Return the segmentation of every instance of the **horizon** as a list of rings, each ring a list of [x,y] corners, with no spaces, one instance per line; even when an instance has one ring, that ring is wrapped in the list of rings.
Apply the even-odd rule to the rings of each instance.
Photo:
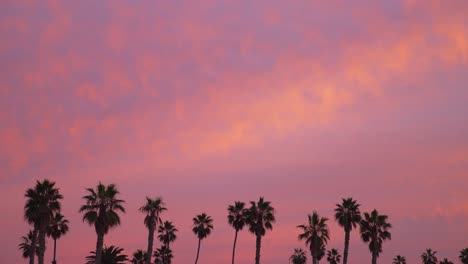
[[[85,224],[79,211],[86,188],[115,182],[128,212],[121,215],[122,224],[105,235],[104,245],[122,247],[129,257],[138,249],[146,250],[147,230],[143,224],[144,215],[138,211],[147,197],[162,196],[169,210],[162,214],[163,220],[172,220],[180,233],[172,246],[175,264],[195,261],[198,240],[191,230],[194,215],[205,212],[215,221],[213,233],[202,241],[199,264],[230,263],[234,233],[227,220],[227,206],[236,201],[250,202],[264,196],[276,210],[277,221],[262,239],[262,263],[286,263],[296,247],[306,250],[309,264],[310,254],[304,242],[298,240],[298,225],[304,224],[313,210],[329,219],[330,237],[327,249],[336,248],[343,254],[344,232],[333,217],[333,210],[342,198],[353,197],[362,205],[361,213],[376,209],[390,218],[392,239],[385,242],[378,263],[389,263],[397,255],[405,256],[409,263],[420,263],[420,256],[427,247],[437,251],[439,259],[447,258],[457,264],[460,249],[468,247],[468,88],[468,1],[405,0],[385,1],[358,0],[352,3],[337,1],[298,1],[292,4],[281,1],[155,1],[135,3],[131,1],[3,1],[0,5],[0,204],[5,213],[0,219],[1,248],[0,263],[27,263],[17,246],[30,227],[23,218],[26,189],[45,178],[55,181],[63,197],[62,212],[70,222],[70,231],[57,241],[57,263],[81,264],[97,244],[94,228]],[[236,252],[236,264],[254,263],[256,237],[244,229],[239,235]],[[357,231],[352,230],[348,263],[371,263],[371,254]],[[48,238],[45,263],[52,261],[53,241]]]

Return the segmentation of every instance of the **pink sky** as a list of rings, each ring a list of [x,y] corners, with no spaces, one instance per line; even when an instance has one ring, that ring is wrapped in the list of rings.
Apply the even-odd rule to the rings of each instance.
[[[214,233],[203,241],[199,263],[226,263],[230,261],[234,231],[227,224],[225,208],[235,200],[249,201],[264,195],[277,210],[277,222],[263,240],[262,263],[286,263],[295,247],[305,247],[298,239],[296,226],[305,222],[308,213],[317,210],[321,215],[332,218],[334,205],[343,197],[352,196],[361,203],[363,212],[377,208],[393,225],[391,241],[386,242],[379,262],[388,264],[396,254],[404,255],[410,263],[419,263],[419,256],[428,246],[438,251],[438,255],[456,261],[460,250],[468,245],[468,84],[468,0],[316,1],[25,1],[8,0],[0,2],[0,203],[3,213],[0,222],[0,263],[25,263],[16,247],[29,228],[23,220],[24,191],[38,179],[48,178],[56,181],[64,196],[63,212],[70,221],[70,232],[58,242],[58,263],[77,264],[96,246],[94,229],[84,224],[78,211],[86,188],[99,183],[116,183],[126,204],[127,214],[122,215],[122,225],[105,237],[105,244],[123,247],[128,255],[146,246],[147,234],[139,208],[147,195],[163,197],[169,209],[162,217],[173,221],[180,231],[173,247],[176,264],[191,263],[195,258],[197,241],[191,230],[191,218],[204,211],[214,218]],[[237,264],[254,262],[255,238],[245,230],[238,238]],[[357,233],[353,231],[350,249],[350,264],[370,262],[371,255]],[[343,251],[344,234],[332,219],[329,246]],[[52,244],[49,240],[46,261],[51,261]]]

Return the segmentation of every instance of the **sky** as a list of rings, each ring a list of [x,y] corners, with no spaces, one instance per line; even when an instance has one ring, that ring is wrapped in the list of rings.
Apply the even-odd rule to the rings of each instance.
[[[58,263],[79,264],[95,248],[96,236],[93,228],[82,222],[82,215],[78,211],[88,187],[115,182],[128,212],[122,215],[122,225],[105,236],[105,244],[122,247],[129,256],[137,249],[146,248],[147,234],[139,208],[145,201],[145,196],[162,196],[169,210],[162,215],[163,220],[172,220],[179,230],[178,238],[172,247],[175,256],[174,263],[190,263],[195,260],[197,239],[191,230],[193,217],[203,211],[214,218],[214,232],[202,242],[199,263],[230,263],[234,231],[227,223],[227,206],[237,200],[248,202],[263,196],[276,208],[277,221],[262,241],[262,263],[286,263],[294,248],[307,248],[297,237],[300,231],[295,227],[306,222],[308,213],[315,211],[330,219],[331,238],[327,247],[343,250],[344,234],[333,218],[333,207],[344,197],[357,198],[363,212],[375,209],[390,217],[392,239],[384,243],[379,262],[388,264],[395,255],[404,255],[410,263],[420,263],[420,253],[431,246],[439,255],[457,262],[459,250],[468,246],[468,51],[468,1],[401,0],[311,1],[240,0],[160,1],[61,1],[5,0],[0,3],[0,193],[0,233],[1,263],[25,263],[17,246],[30,227],[23,220],[24,192],[38,181],[47,178],[55,181],[64,197],[62,212],[70,222],[70,232],[57,242]],[[255,254],[255,237],[245,230],[238,235],[237,264],[253,263]],[[354,230],[351,235],[349,263],[369,263],[372,255]],[[53,242],[47,241],[46,263],[51,260]]]

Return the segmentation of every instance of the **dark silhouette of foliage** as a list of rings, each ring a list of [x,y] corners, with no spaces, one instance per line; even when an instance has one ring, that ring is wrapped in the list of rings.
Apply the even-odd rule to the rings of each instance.
[[[133,253],[133,257],[131,261],[132,264],[145,264],[146,258],[147,253],[144,251],[140,249]]]
[[[380,215],[377,210],[374,209],[371,213],[364,213],[364,217],[360,224],[360,229],[361,237],[363,241],[369,243],[369,249],[372,254],[372,264],[376,264],[378,257],[382,251],[383,241],[391,239],[391,234],[388,230],[393,226],[387,222],[388,216],[384,215]]]
[[[168,247],[164,245],[163,244],[160,248],[156,249],[155,254],[154,252],[155,260],[155,264],[171,264],[173,256],[172,250]]]
[[[351,198],[343,199],[341,204],[336,204],[335,213],[335,218],[339,225],[344,228],[345,234],[345,240],[343,256],[343,264],[347,264],[349,248],[350,234],[353,228],[357,228],[361,220],[360,206],[357,202]]]
[[[339,253],[337,249],[332,249],[327,251],[327,261],[331,264],[336,264],[340,263],[341,259],[341,255]]]
[[[101,183],[99,183],[95,189],[87,188],[88,195],[84,196],[86,204],[81,206],[79,212],[84,213],[83,217],[83,221],[94,226],[97,236],[96,249],[95,253],[96,257],[95,262],[97,264],[105,264],[101,261],[104,239],[104,235],[108,233],[110,229],[120,225],[120,217],[118,213],[119,211],[125,213],[125,209],[123,206],[124,201],[119,199],[118,198],[119,192],[114,184],[106,186]]]
[[[324,249],[329,239],[329,229],[327,224],[328,218],[320,217],[317,212],[314,211],[312,215],[308,214],[308,220],[307,224],[296,226],[302,230],[302,232],[298,237],[299,240],[304,240],[309,247],[311,253],[313,264],[317,264],[320,257],[324,255]]]
[[[450,261],[446,258],[444,258],[444,260],[439,262],[439,264],[454,264],[454,263]]]
[[[37,255],[38,249],[37,243],[37,239],[34,238],[35,233],[31,230],[30,230],[27,235],[22,237],[21,240],[22,241],[18,246],[18,248],[22,251],[22,255],[25,259],[29,258],[31,249],[36,251],[36,253],[32,255]],[[34,247],[32,244],[34,240],[36,244]]]
[[[140,211],[146,214],[144,221],[145,226],[148,228],[148,238],[147,251],[146,264],[151,264],[151,258],[153,251],[154,233],[157,227],[157,223],[161,223],[162,221],[160,217],[161,213],[168,209],[164,207],[164,203],[160,197],[153,199],[146,197],[146,204],[140,208]]]
[[[239,231],[243,229],[246,223],[245,214],[245,203],[237,201],[236,202],[235,200],[234,205],[229,205],[228,208],[228,222],[235,230],[235,236],[233,246],[232,260],[232,264],[234,264],[235,256],[235,252],[238,233]]]
[[[214,227],[212,218],[205,213],[203,213],[193,218],[193,228],[192,230],[195,235],[197,235],[199,241],[198,242],[198,246],[195,264],[197,264],[199,256],[200,248],[201,244],[201,240],[205,238],[209,235],[210,235]]]
[[[421,256],[421,257],[423,264],[437,264],[438,260],[436,256],[437,251],[433,251],[433,250],[429,248],[430,249],[426,249],[426,250]]]
[[[460,251],[460,255],[459,257],[460,261],[464,264],[468,264],[468,248],[465,248]]]
[[[179,231],[175,227],[172,222],[168,221],[166,221],[161,225],[159,226],[158,231],[159,235],[158,236],[159,241],[169,248],[170,247],[170,243],[172,243],[177,239],[177,235],[175,234]]]
[[[294,253],[290,256],[289,260],[293,262],[293,264],[304,264],[308,261],[307,260],[306,254],[304,250],[300,248],[296,248],[295,250],[294,248]]]
[[[51,237],[54,241],[54,248],[53,259],[52,264],[56,264],[56,248],[57,240],[62,236],[66,234],[69,230],[69,225],[68,227],[69,221],[65,219],[63,215],[59,213],[55,213],[55,214],[48,228],[47,229],[47,236]]]
[[[128,256],[124,254],[122,254],[123,248],[118,247],[114,246],[109,246],[111,247],[104,247],[102,251],[101,259],[101,263],[104,264],[125,264],[128,260]],[[95,251],[90,251],[91,255],[90,255],[86,257],[87,261],[86,264],[97,264],[97,255]]]
[[[406,264],[406,258],[402,256],[398,255],[393,259],[393,260],[392,264]]]

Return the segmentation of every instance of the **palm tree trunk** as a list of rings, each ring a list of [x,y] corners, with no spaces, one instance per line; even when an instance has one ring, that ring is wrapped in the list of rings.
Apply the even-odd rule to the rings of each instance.
[[[98,232],[97,235],[96,252],[96,260],[95,264],[101,264],[102,257],[102,253],[104,240],[104,233],[102,232]]]
[[[31,242],[31,246],[29,254],[29,264],[34,264],[35,260],[36,252],[36,247],[37,241],[38,229],[36,228],[34,228],[33,232],[33,236]]]
[[[39,231],[39,237],[38,235],[39,241],[38,240],[39,244],[38,260],[38,264],[44,264],[45,243],[46,230],[47,226],[44,222],[43,224],[41,224]]]
[[[54,248],[53,259],[52,264],[56,264],[56,239],[54,239]]]
[[[373,253],[372,254],[372,264],[377,264],[377,254]]]
[[[347,264],[348,254],[349,247],[350,235],[350,230],[346,228],[345,231],[345,242],[344,247],[343,260],[343,264]]]
[[[234,264],[235,256],[236,242],[237,240],[238,230],[236,229],[234,242],[233,247],[232,262],[232,264]]]
[[[312,255],[312,263],[314,264],[318,264],[318,262],[317,258]]]
[[[259,235],[257,235],[256,240],[256,252],[255,263],[258,264],[260,263],[260,258],[261,242],[261,236]]]
[[[196,257],[195,264],[197,264],[199,256],[200,249],[201,239],[199,239],[198,244],[198,248]]]
[[[154,235],[155,225],[150,225],[149,228],[148,241],[147,254],[145,263],[147,264],[151,264],[151,260],[153,248]]]

